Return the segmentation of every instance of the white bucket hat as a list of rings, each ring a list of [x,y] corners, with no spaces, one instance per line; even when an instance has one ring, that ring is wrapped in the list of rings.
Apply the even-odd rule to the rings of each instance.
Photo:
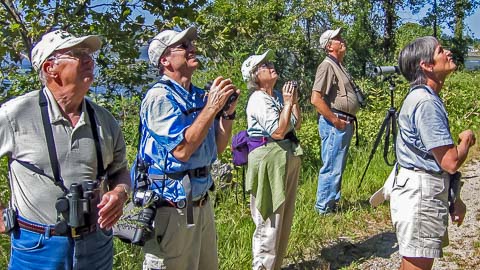
[[[335,30],[328,30],[323,33],[320,37],[319,41],[320,47],[321,49],[325,49],[327,45],[330,40],[336,37],[341,33],[342,29],[343,28],[339,28]]]
[[[31,55],[31,61],[32,65],[35,70],[39,70],[46,59],[54,52],[58,50],[75,47],[80,45],[83,47],[90,49],[90,52],[93,53],[101,48],[102,42],[98,35],[92,35],[77,37],[63,30],[57,30],[44,34],[41,39],[33,48]]]
[[[180,32],[173,30],[165,30],[156,35],[150,43],[148,50],[148,54],[150,62],[153,66],[158,67],[159,60],[165,51],[167,47],[177,44],[179,44],[183,41],[189,41],[197,39],[197,31],[195,27],[190,27]]]
[[[241,69],[242,76],[245,81],[246,81],[250,80],[252,76],[254,71],[260,63],[273,59],[274,55],[272,51],[271,50],[267,50],[266,52],[260,55],[252,55],[247,58],[243,63]]]

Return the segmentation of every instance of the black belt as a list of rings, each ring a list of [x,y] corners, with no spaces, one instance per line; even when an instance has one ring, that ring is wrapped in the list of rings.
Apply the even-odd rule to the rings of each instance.
[[[210,172],[211,167],[209,166],[205,166],[203,167],[197,168],[184,171],[180,172],[170,173],[166,173],[166,175],[149,174],[149,177],[153,180],[166,180],[170,179],[175,180],[182,180],[185,175],[187,174],[192,178],[204,178],[208,176]]]
[[[358,122],[356,116],[333,108],[331,108],[331,110],[336,116],[338,118],[345,121],[352,122],[353,120],[355,134],[356,138],[355,145],[357,146],[359,145],[358,126]]]
[[[440,171],[442,172],[437,172],[429,170],[419,169],[421,168],[411,167],[409,168],[401,166],[401,168],[412,171],[425,173],[436,176],[441,176],[446,172]]]

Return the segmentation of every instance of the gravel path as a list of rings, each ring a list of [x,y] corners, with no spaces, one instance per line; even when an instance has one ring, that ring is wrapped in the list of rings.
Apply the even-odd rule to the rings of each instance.
[[[462,226],[458,227],[454,225],[449,226],[449,231],[450,245],[444,249],[444,257],[435,261],[433,269],[438,270],[480,270],[480,160],[472,160],[462,168],[464,186],[462,190],[462,198],[467,206],[467,213]],[[391,226],[382,228],[375,234],[361,241],[352,241],[347,238],[342,238],[330,246],[323,248],[320,256],[307,263],[302,265],[300,269],[367,269],[371,270],[398,269],[400,264],[401,258],[398,252],[398,247],[395,234]],[[298,266],[294,267],[290,266],[282,269],[299,269]]]

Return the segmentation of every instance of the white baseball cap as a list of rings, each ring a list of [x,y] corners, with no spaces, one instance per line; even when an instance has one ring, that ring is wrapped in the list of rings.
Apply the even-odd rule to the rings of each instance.
[[[266,52],[260,55],[252,55],[247,58],[243,63],[241,69],[242,76],[245,81],[249,80],[253,74],[254,70],[256,69],[258,65],[266,61],[273,59],[274,55],[272,51],[271,50],[267,50]]]
[[[102,42],[98,35],[92,35],[77,37],[63,30],[56,30],[51,32],[44,34],[41,39],[33,48],[31,54],[31,61],[32,65],[35,70],[39,70],[46,59],[54,52],[58,50],[75,47],[84,47],[90,49],[90,52],[93,53],[101,48]]]
[[[336,37],[341,33],[342,29],[343,28],[339,28],[335,30],[328,30],[323,33],[320,37],[319,41],[320,45],[320,48],[325,49],[327,45],[330,40]]]
[[[168,47],[177,44],[179,44],[184,41],[189,41],[197,39],[197,31],[195,27],[190,27],[180,32],[173,30],[165,30],[156,35],[150,43],[148,50],[148,54],[150,62],[153,66],[158,67],[159,60],[167,48]]]

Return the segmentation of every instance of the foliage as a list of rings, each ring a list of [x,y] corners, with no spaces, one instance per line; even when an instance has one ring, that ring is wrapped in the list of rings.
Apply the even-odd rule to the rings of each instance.
[[[415,37],[432,34],[428,27],[415,24],[399,25],[397,12],[400,8],[418,10],[419,6],[432,3],[424,0],[399,1],[395,0],[319,1],[312,0],[300,1],[217,0],[185,1],[181,0],[153,1],[96,0],[62,1],[0,0],[0,88],[3,92],[0,102],[40,87],[36,74],[28,67],[29,51],[41,35],[54,28],[63,28],[77,35],[100,34],[105,44],[97,56],[96,82],[92,87],[91,98],[112,112],[121,125],[127,145],[128,157],[130,164],[136,153],[138,114],[141,97],[156,78],[155,72],[139,56],[151,38],[163,29],[184,28],[188,25],[196,26],[200,29],[197,51],[201,57],[202,68],[195,73],[193,80],[196,85],[201,86],[220,75],[231,79],[242,90],[234,130],[236,132],[246,127],[245,108],[249,96],[240,74],[240,65],[250,55],[272,49],[276,56],[275,64],[281,76],[276,88],[281,88],[284,81],[294,79],[299,82],[304,120],[298,135],[302,142],[304,153],[294,224],[287,259],[290,263],[308,259],[311,252],[316,252],[341,234],[359,236],[367,231],[372,217],[382,223],[388,218],[388,209],[371,210],[364,205],[370,194],[381,185],[389,170],[378,153],[374,157],[363,186],[358,190],[358,183],[380,125],[390,104],[390,92],[387,83],[360,76],[368,74],[368,65],[394,64],[398,50]],[[342,188],[342,212],[329,217],[318,217],[313,210],[318,170],[321,164],[320,155],[321,144],[318,136],[316,114],[310,105],[309,100],[316,68],[325,55],[318,47],[318,38],[324,30],[343,26],[349,50],[346,57],[346,66],[351,70],[362,89],[369,93],[369,106],[359,113],[360,147],[351,147]],[[253,227],[246,203],[238,199],[237,190],[225,190],[216,211],[220,262],[222,269],[246,269],[250,267],[251,256],[250,247]],[[465,128],[480,129],[480,106],[474,93],[480,86],[479,73],[458,72],[449,78],[441,93],[449,114],[451,127],[454,137]],[[140,269],[142,257],[140,249],[116,241],[115,269]],[[437,16],[453,28],[455,12],[447,10],[466,2],[449,0],[450,5],[443,5]],[[397,78],[394,94],[395,107],[399,107],[408,90],[407,83]],[[4,160],[0,169],[0,202],[9,197],[6,177],[6,165]],[[0,268],[6,268],[9,245],[8,237],[2,235],[0,251]],[[465,16],[479,6],[476,0],[465,6]],[[219,160],[226,162],[231,161],[231,152],[228,148]],[[234,180],[238,189],[242,180],[238,173]]]

